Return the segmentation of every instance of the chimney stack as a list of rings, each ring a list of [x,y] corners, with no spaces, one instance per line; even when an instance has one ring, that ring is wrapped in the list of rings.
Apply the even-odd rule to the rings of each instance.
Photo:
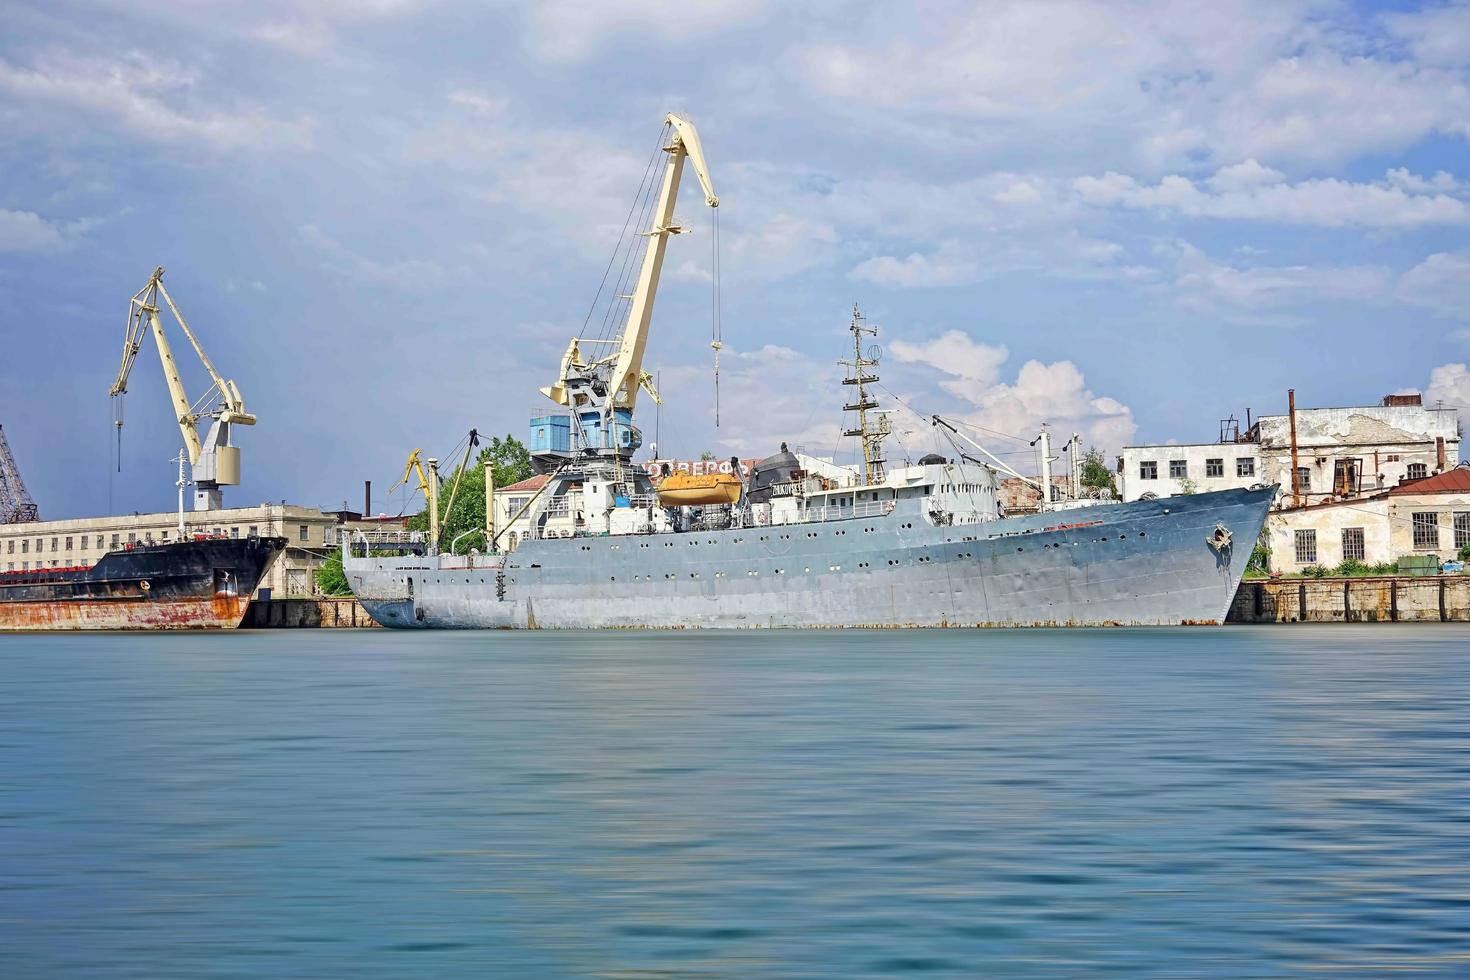
[[[364,480],[364,503],[363,514],[364,518],[372,516],[371,503],[371,480]]]

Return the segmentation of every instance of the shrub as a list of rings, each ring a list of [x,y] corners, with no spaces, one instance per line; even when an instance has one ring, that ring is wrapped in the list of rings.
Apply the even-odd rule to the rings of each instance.
[[[1331,575],[1331,570],[1324,566],[1318,565],[1312,565],[1302,568],[1302,574],[1304,577],[1320,579]]]
[[[1261,574],[1265,574],[1269,571],[1270,549],[1258,543],[1253,550],[1247,565],[1247,571]]]
[[[1467,543],[1458,550],[1457,555],[1460,560],[1470,562],[1470,543]]]
[[[1370,570],[1366,565],[1357,559],[1347,558],[1340,563],[1336,570],[1336,574],[1343,577],[1368,574]]]

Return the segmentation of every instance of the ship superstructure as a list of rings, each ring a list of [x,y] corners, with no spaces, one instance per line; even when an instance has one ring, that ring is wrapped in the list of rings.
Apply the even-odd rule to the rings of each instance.
[[[685,158],[692,163],[710,207],[718,206],[694,126],[672,114],[665,121],[667,161],[649,223],[636,286],[627,295],[621,336],[572,339],[562,357],[558,379],[541,392],[561,410],[532,418],[530,449],[543,481],[501,528],[487,505],[489,553],[445,554],[432,539],[425,554],[384,554],[383,542],[344,540],[344,570],[355,593],[376,621],[386,626],[432,628],[592,628],[1147,625],[1222,622],[1275,490],[1269,486],[1129,504],[1094,499],[1057,500],[1051,489],[1049,445],[1043,435],[1041,505],[1035,514],[1007,515],[1000,504],[998,469],[1017,475],[992,455],[992,466],[955,442],[956,452],[892,466],[883,449],[891,427],[873,392],[881,350],[863,343],[877,332],[854,307],[844,409],[854,420],[845,433],[861,442],[861,464],[849,468],[784,446],[745,473],[733,459],[731,473],[694,478],[651,473],[631,461],[643,442],[632,413],[640,389],[660,399],[642,363],[668,237],[677,232],[672,211]],[[959,429],[936,416],[935,425],[954,437]]]

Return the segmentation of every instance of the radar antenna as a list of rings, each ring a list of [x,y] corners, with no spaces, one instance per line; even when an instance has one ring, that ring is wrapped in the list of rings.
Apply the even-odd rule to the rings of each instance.
[[[849,329],[853,335],[854,355],[852,360],[838,361],[848,368],[848,376],[843,379],[842,384],[857,387],[856,400],[844,405],[844,412],[856,412],[858,426],[844,430],[844,436],[860,438],[863,452],[865,485],[874,485],[883,482],[885,475],[882,441],[891,433],[891,424],[886,414],[875,412],[876,421],[870,424],[867,413],[878,408],[878,402],[867,392],[867,385],[879,382],[879,376],[869,371],[879,363],[881,349],[874,344],[865,355],[862,348],[864,335],[877,336],[878,328],[864,325],[864,318],[855,302]]]

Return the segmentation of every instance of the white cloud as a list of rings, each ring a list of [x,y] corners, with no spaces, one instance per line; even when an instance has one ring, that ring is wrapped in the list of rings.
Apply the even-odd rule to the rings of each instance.
[[[448,98],[450,103],[480,115],[499,116],[507,109],[509,102],[508,97],[469,90],[459,89],[449,93]]]
[[[1412,12],[1386,14],[1383,20],[1390,34],[1406,44],[1416,59],[1429,64],[1463,68],[1470,59],[1470,2],[1460,0]]]
[[[1312,322],[1304,308],[1320,303],[1377,301],[1387,295],[1390,278],[1386,269],[1366,266],[1235,266],[1214,260],[1193,245],[1182,241],[1159,247],[1159,252],[1172,266],[1165,282],[1153,288],[1184,309],[1216,316],[1227,321],[1249,325],[1297,326]]]
[[[335,35],[331,29],[319,21],[277,20],[256,25],[248,30],[249,36],[298,55],[319,55],[332,48],[335,42]]]
[[[876,108],[902,114],[895,126],[908,133],[926,127],[931,139],[980,144],[993,151],[1050,145],[1147,168],[1257,158],[1316,165],[1342,162],[1359,154],[1400,150],[1432,134],[1469,135],[1470,95],[1464,79],[1463,7],[1435,22],[1406,21],[1395,29],[1410,40],[1410,58],[1392,50],[1372,21],[1349,26],[1323,18],[1323,4],[1285,0],[1230,0],[1206,5],[1178,0],[1066,0],[1044,4],[1002,0],[988,4],[933,8],[920,18],[893,9],[852,16],[838,39],[798,46],[791,59],[796,73],[838,110],[861,122]]]
[[[1216,116],[1211,146],[1215,159],[1250,156],[1326,165],[1371,152],[1397,152],[1434,133],[1470,136],[1470,90],[1457,72],[1401,61],[1341,52],[1313,43],[1306,54],[1279,58],[1261,68],[1247,86],[1227,93],[1214,108]]]
[[[59,247],[66,241],[62,229],[31,211],[17,211],[0,209],[0,251],[17,252],[42,251]]]
[[[1401,169],[1390,171],[1384,181],[1371,183],[1325,178],[1288,183],[1280,172],[1265,168],[1252,159],[1217,171],[1204,189],[1182,175],[1168,175],[1155,184],[1140,184],[1134,178],[1111,171],[1100,177],[1084,176],[1074,180],[1071,187],[1081,201],[1094,206],[1116,206],[1205,218],[1249,220],[1328,227],[1411,228],[1429,225],[1470,223],[1470,204],[1446,192],[1460,186],[1448,173],[1425,179]]]
[[[468,273],[464,268],[450,269],[432,260],[418,259],[403,259],[387,261],[371,258],[351,249],[312,224],[299,226],[297,231],[301,241],[319,253],[323,260],[323,268],[348,277],[412,291],[429,289],[443,285],[450,277],[467,277]]]
[[[867,259],[857,265],[850,274],[852,279],[869,281],[881,285],[907,288],[955,285],[973,280],[980,270],[975,258],[962,246],[954,242],[946,242],[930,255],[914,252],[903,257],[879,256]]]
[[[1447,408],[1455,408],[1463,427],[1470,423],[1470,370],[1465,363],[1449,363],[1432,369],[1424,397],[1424,404],[1429,407],[1435,407],[1441,404]],[[1462,457],[1466,450],[1462,445]]]
[[[832,358],[814,358],[785,345],[769,344],[747,352],[728,346],[721,354],[720,401],[723,411],[722,426],[714,428],[715,407],[712,362],[660,367],[660,381],[665,394],[679,392],[679,412],[664,409],[662,420],[663,442],[660,452],[690,458],[709,448],[718,455],[765,456],[774,453],[782,441],[816,455],[827,456],[841,449],[841,370]],[[645,441],[653,439],[653,418],[646,411],[642,417]]]
[[[1262,165],[1252,157],[1240,163],[1220,168],[1208,181],[1213,190],[1223,193],[1246,190],[1263,185],[1279,184],[1286,179],[1286,175],[1279,171]]]
[[[121,130],[144,141],[209,147],[220,151],[281,143],[306,143],[313,127],[309,119],[277,120],[259,106],[245,105],[227,109],[208,106],[197,72],[165,57],[134,51],[120,58],[87,58],[61,54],[40,58],[27,67],[0,58],[0,91],[35,110],[29,116],[32,125],[54,118],[54,109],[71,110],[88,118],[92,124]]]
[[[588,57],[600,46],[615,38],[636,36],[644,46],[651,37],[665,43],[675,43],[716,33],[760,16],[770,4],[770,0],[706,0],[693,4],[664,0],[624,0],[586,3],[581,0],[539,0],[530,7],[527,25],[527,42],[533,53],[551,61],[573,61]]]
[[[1402,301],[1430,309],[1448,316],[1463,319],[1470,319],[1470,249],[1458,252],[1432,254],[1401,276],[1397,284],[1396,295]]]
[[[1036,360],[1026,361],[1012,382],[999,382],[1000,369],[1009,356],[1006,348],[976,342],[966,333],[954,329],[926,343],[890,342],[889,351],[899,363],[918,364],[947,376],[940,383],[940,387],[971,405],[962,417],[967,423],[1019,437],[1033,435],[1045,421],[1058,433],[1076,431],[1083,436],[1084,443],[1112,450],[1125,444],[1137,429],[1131,410],[1116,399],[1098,395],[1087,388],[1083,374],[1071,360],[1046,364]]]
[[[901,340],[890,342],[889,351],[898,362],[921,364],[953,376],[939,383],[946,391],[977,403],[983,392],[997,382],[1000,368],[1010,355],[1006,346],[989,345],[977,342],[960,330],[951,330],[926,343],[913,343]]]

